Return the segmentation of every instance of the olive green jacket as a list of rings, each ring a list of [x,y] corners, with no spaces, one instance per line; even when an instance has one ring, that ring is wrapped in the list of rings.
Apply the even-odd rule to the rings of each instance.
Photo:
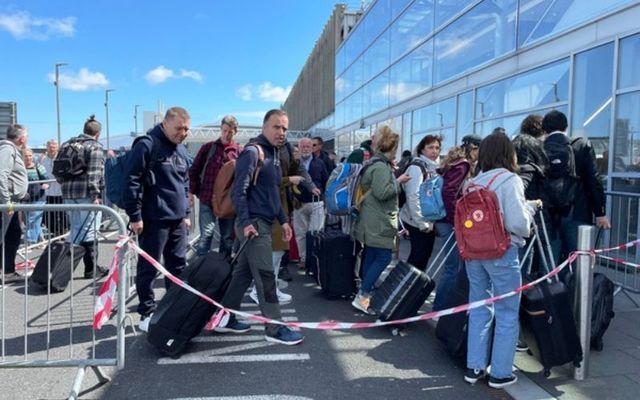
[[[366,169],[361,179],[361,183],[365,191],[370,191],[366,196],[361,206],[359,215],[354,224],[353,233],[354,238],[367,246],[391,249],[395,248],[397,235],[398,215],[398,196],[400,189],[393,172],[391,163],[381,154],[376,154],[371,160],[373,164]],[[383,162],[373,162],[377,159],[383,159]]]

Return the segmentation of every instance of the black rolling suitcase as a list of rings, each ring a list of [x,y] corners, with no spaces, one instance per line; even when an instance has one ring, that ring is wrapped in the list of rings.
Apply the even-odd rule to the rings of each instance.
[[[437,323],[435,333],[436,337],[443,343],[447,352],[454,358],[466,361],[467,347],[468,312],[461,312],[453,314],[445,315],[440,317]],[[445,307],[446,309],[468,303],[469,297],[469,282],[464,265],[458,273],[455,286],[446,298]]]
[[[581,361],[583,354],[571,306],[571,293],[563,282],[556,277],[555,280],[545,280],[522,293],[520,316],[523,334],[531,353],[543,364],[545,378],[549,376],[551,368],[571,362],[578,366]],[[548,261],[552,260],[549,249],[545,252],[537,228],[534,223],[535,239],[540,252],[542,265],[546,271],[550,271]],[[544,230],[546,240],[546,230]]]
[[[61,292],[65,290],[70,280],[72,279],[73,273],[85,254],[85,249],[81,246],[62,241],[57,241],[51,243],[40,256],[37,262],[33,273],[30,278],[30,282],[45,287],[50,280],[51,292]],[[49,272],[48,265],[50,259],[51,261],[51,268]]]
[[[356,291],[354,268],[356,260],[356,249],[354,243],[349,236],[339,231],[327,231],[318,233],[319,237],[316,243],[317,248],[316,253],[318,267],[317,280],[321,287],[322,293],[328,298],[332,298],[347,297],[353,295]]]
[[[179,356],[191,339],[199,334],[216,310],[215,306],[184,289],[174,284],[169,289],[158,305],[151,318],[147,337],[148,341],[162,353],[169,356]],[[223,296],[231,279],[232,266],[238,255],[230,262],[220,253],[211,251],[205,255],[196,257],[181,274],[180,278],[189,285],[218,302]],[[242,251],[247,242],[246,240],[238,251]]]
[[[379,287],[375,289],[374,293],[371,300],[371,307],[383,321],[400,319],[415,316],[428,297],[435,287],[435,282],[425,273],[404,261],[400,261],[391,271]]]
[[[318,264],[317,244],[319,240],[319,236],[321,232],[317,231],[308,231],[305,236],[306,249],[305,254],[305,274],[310,275],[317,276]]]

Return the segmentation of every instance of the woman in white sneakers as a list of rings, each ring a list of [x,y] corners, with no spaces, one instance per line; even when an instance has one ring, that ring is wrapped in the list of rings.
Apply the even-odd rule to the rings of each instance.
[[[490,297],[507,293],[521,286],[521,278],[518,254],[518,248],[524,246],[525,238],[529,236],[535,208],[539,201],[525,201],[522,179],[516,174],[518,169],[515,150],[512,143],[502,130],[497,129],[480,143],[478,162],[479,174],[471,180],[470,185],[488,186],[496,194],[503,220],[505,229],[510,236],[510,245],[500,258],[487,260],[466,260],[466,270],[470,285],[469,294],[469,302],[481,301]],[[517,377],[512,372],[512,368],[519,331],[518,315],[520,300],[519,294],[494,303],[471,310],[469,315],[467,369],[465,380],[472,384],[484,376],[490,364],[489,387],[501,388],[517,382]],[[492,321],[495,315],[495,329]]]

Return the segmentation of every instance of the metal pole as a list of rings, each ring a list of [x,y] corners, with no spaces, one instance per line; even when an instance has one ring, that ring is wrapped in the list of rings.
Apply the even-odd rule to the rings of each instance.
[[[106,89],[105,92],[105,102],[106,122],[106,126],[107,140],[106,138],[107,149],[110,149],[110,139],[109,118],[109,108],[108,104],[109,100],[109,92],[113,92],[113,89]]]
[[[138,131],[138,117],[137,119],[138,111],[138,107],[142,106],[138,104],[137,103],[134,107],[134,125],[135,129],[134,132],[137,137]]]
[[[60,116],[59,93],[59,67],[67,65],[66,63],[55,63],[55,80],[54,84],[56,89],[56,104],[57,126],[57,141],[59,145],[61,142],[61,135]]]
[[[575,310],[577,317],[578,327],[578,331],[583,352],[583,360],[579,367],[574,367],[574,379],[578,380],[582,380],[586,379],[588,375],[591,332],[591,320],[593,275],[595,263],[595,257],[588,255],[579,255],[577,259],[576,276]],[[578,227],[577,250],[592,250],[595,244],[596,230],[594,226],[588,225],[582,225]]]

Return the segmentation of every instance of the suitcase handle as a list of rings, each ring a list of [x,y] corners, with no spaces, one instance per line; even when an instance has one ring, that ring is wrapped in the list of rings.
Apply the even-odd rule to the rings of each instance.
[[[239,257],[246,247],[249,242],[249,241],[253,239],[253,236],[250,237],[245,239],[241,244],[237,251],[232,257],[229,264],[233,265],[236,263]]]

